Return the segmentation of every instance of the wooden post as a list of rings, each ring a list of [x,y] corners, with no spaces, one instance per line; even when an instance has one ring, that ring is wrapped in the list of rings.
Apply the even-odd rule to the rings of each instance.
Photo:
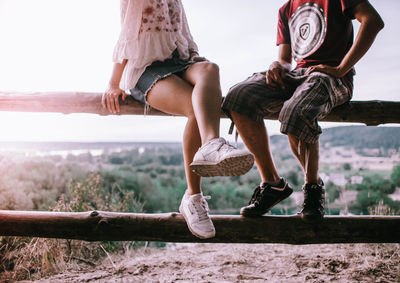
[[[0,111],[37,112],[54,112],[67,114],[76,113],[89,113],[103,115],[112,115],[101,107],[101,93],[76,92],[48,92],[24,93],[4,92],[0,91]],[[336,108],[325,118],[320,121],[333,122],[352,122],[363,123],[371,126],[389,123],[400,123],[400,102],[382,101],[352,101]],[[121,102],[121,110],[120,115],[143,115],[144,112],[143,105],[136,101],[129,95],[126,100]],[[168,114],[152,109],[147,115],[168,115]],[[267,119],[278,120],[278,113],[264,117]],[[225,114],[221,113],[221,117],[226,118]]]
[[[76,213],[58,212],[14,211],[0,211],[0,236],[23,236],[53,238],[76,239],[90,241],[134,241],[192,242],[231,243],[276,243],[299,244],[342,243],[400,243],[400,216],[328,216],[319,224],[306,224],[297,216],[266,216],[254,218],[247,218],[236,215],[212,215],[212,219],[217,231],[215,238],[204,240],[198,239],[190,233],[182,216],[177,213],[151,214],[118,213],[97,211]]]

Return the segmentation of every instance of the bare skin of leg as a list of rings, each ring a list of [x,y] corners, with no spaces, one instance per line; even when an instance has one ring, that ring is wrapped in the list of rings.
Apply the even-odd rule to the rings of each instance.
[[[190,170],[189,165],[192,161],[195,154],[201,145],[219,136],[221,93],[219,78],[219,72],[218,68],[215,64],[207,62],[201,62],[190,66],[184,74],[183,79],[173,75],[159,81],[154,85],[147,95],[147,102],[153,107],[167,113],[185,116],[189,118],[184,131],[183,142],[183,151],[186,175],[188,186],[188,194],[195,194],[201,192],[201,178]]]
[[[281,179],[275,167],[270,149],[269,142],[269,138],[264,122],[257,122],[251,119],[246,116],[239,114],[231,110],[231,115],[234,121],[238,131],[245,144],[249,150],[255,157],[255,161],[261,176],[263,182],[271,182],[269,183],[277,182]]]
[[[191,65],[184,74],[183,79],[193,85],[192,99],[192,103],[198,126],[200,133],[202,144],[219,137],[220,118],[222,97],[219,75],[219,70],[218,66],[212,63],[205,61],[206,62],[201,62]]]
[[[172,75],[164,79],[158,81],[147,94],[147,101],[152,107],[167,113],[186,116],[188,118],[183,135],[183,151],[185,172],[188,185],[188,192],[190,195],[202,192],[201,191],[201,177],[190,170],[189,165],[192,161],[194,156],[201,144],[201,140],[197,124],[192,105],[192,94],[193,88],[191,85],[175,75]],[[181,103],[176,103],[178,101]]]
[[[318,174],[319,166],[319,142],[313,144],[304,142],[300,140],[295,136],[288,134],[288,138],[290,146],[294,155],[299,161],[302,167],[305,174],[305,183],[315,183],[317,184],[321,182]]]

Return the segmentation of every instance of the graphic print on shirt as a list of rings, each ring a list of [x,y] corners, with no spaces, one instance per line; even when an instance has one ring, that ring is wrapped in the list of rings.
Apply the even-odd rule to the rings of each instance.
[[[158,32],[162,31],[167,32],[177,32],[179,28],[179,24],[181,19],[180,14],[180,7],[178,1],[180,0],[149,0],[148,2],[149,4],[144,7],[142,15],[142,22],[140,30],[140,33],[145,32]]]
[[[320,6],[314,3],[306,3],[298,8],[289,20],[289,26],[292,52],[295,60],[298,61],[311,55],[321,46],[324,41],[326,35],[327,23],[324,11]]]

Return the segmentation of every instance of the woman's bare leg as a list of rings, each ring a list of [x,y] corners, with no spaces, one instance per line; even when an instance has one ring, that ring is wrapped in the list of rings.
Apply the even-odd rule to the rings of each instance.
[[[197,174],[193,173],[189,167],[189,165],[192,161],[194,156],[201,144],[201,140],[200,135],[192,105],[192,96],[193,88],[191,85],[175,75],[172,75],[164,79],[158,81],[149,92],[147,96],[147,101],[152,107],[167,113],[178,115],[182,115],[188,117],[183,136],[183,146],[184,164],[187,182],[188,184],[188,192],[190,195],[202,192],[201,191],[201,178]]]
[[[201,138],[203,144],[215,138],[219,138],[220,118],[222,97],[220,85],[219,73],[219,69],[216,64],[205,61],[203,62],[199,62],[190,66],[184,74],[183,78],[193,86],[192,103],[198,126]]]

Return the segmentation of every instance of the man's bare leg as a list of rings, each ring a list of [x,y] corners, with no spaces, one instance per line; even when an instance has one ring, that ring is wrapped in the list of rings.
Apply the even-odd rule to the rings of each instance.
[[[300,140],[295,136],[288,134],[288,138],[291,149],[293,153],[298,160],[302,167],[305,175],[305,182],[310,183],[317,184],[321,182],[318,172],[319,168],[319,141],[313,144],[309,143],[304,143],[306,142]]]
[[[323,187],[323,183],[318,174],[319,156],[319,142],[312,144],[301,141],[296,137],[289,134],[288,136],[291,149],[303,168],[305,175],[305,184],[303,187],[304,201],[300,215],[303,220],[307,222],[313,222],[320,221],[323,217],[325,213],[324,209],[325,197],[325,191]]]
[[[231,111],[231,115],[244,142],[248,148],[255,156],[255,161],[262,179],[262,184],[256,188],[250,201],[249,205],[241,208],[240,214],[244,216],[251,217],[261,216],[270,210],[276,204],[290,196],[293,191],[286,181],[281,179],[274,164],[269,144],[269,139],[266,128],[263,122],[256,122],[241,114]]]
[[[257,122],[251,119],[246,116],[239,114],[231,110],[231,115],[234,121],[238,131],[245,144],[249,150],[255,157],[255,162],[257,166],[261,176],[263,182],[267,182],[272,183],[280,181],[280,177],[274,164],[269,144],[269,139],[266,128],[263,122]]]

